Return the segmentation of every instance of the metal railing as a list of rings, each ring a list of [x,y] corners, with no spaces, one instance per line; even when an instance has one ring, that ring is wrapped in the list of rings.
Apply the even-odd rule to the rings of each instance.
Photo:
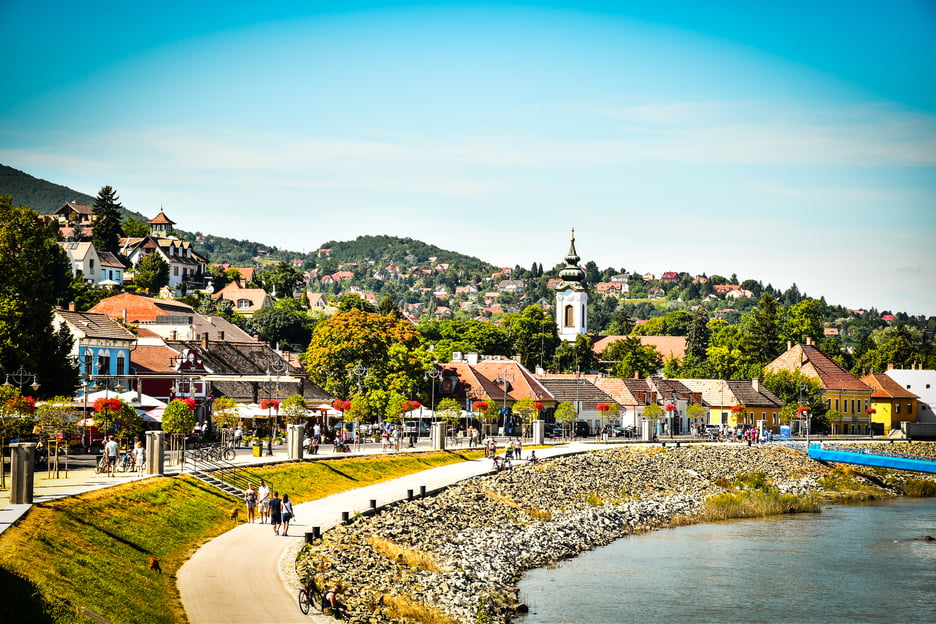
[[[183,464],[183,470],[188,472],[197,478],[201,475],[205,475],[235,489],[241,496],[249,484],[257,486],[262,479],[273,490],[273,485],[266,477],[262,477],[236,464],[217,458],[217,449],[212,447],[203,447],[186,451]],[[201,479],[212,485],[217,485],[208,480]]]

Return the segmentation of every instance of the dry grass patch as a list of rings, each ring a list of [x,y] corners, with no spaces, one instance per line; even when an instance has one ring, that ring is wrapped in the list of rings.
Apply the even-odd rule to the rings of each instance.
[[[392,560],[412,568],[438,573],[443,571],[436,560],[430,554],[400,545],[390,540],[370,534],[365,541],[370,545],[380,554]]]
[[[453,619],[440,610],[431,606],[415,602],[403,596],[383,595],[383,602],[386,615],[394,619],[419,624],[460,624],[457,620]]]

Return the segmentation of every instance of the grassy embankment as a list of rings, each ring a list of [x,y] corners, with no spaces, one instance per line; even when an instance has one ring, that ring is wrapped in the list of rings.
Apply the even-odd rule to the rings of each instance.
[[[20,624],[90,622],[167,624],[187,621],[175,586],[176,572],[201,543],[232,528],[229,511],[243,502],[187,477],[142,480],[34,506],[25,518],[0,536],[0,621]],[[294,502],[302,502],[480,455],[440,452],[427,454],[386,456],[285,464],[253,469],[255,473],[273,483],[277,490],[289,493]],[[162,575],[149,570],[149,557],[159,557]]]

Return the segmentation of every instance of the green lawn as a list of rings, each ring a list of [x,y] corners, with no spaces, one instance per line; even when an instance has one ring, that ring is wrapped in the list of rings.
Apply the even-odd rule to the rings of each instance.
[[[187,476],[138,481],[34,506],[27,516],[0,536],[0,622],[33,623],[100,622],[99,615],[112,623],[183,623],[187,621],[175,586],[176,572],[201,543],[231,528],[230,509],[243,503]],[[480,455],[440,452],[423,454],[382,456],[284,464],[253,470],[298,503]],[[149,570],[149,557],[159,557],[162,575]]]

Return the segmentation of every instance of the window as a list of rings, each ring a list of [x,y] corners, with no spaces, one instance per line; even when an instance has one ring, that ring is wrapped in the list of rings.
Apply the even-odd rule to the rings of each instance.
[[[909,415],[913,413],[912,404],[913,403],[907,403],[906,406],[907,410],[907,414]]]
[[[89,274],[93,274],[95,269],[94,264],[94,259],[92,258],[93,259],[89,259]]]
[[[574,307],[571,305],[567,305],[564,310],[564,327],[574,327]]]
[[[237,308],[240,309],[247,309],[251,307],[252,303],[249,299],[238,299],[237,302]]]
[[[178,276],[179,274],[179,268],[178,266],[174,266],[173,269],[173,274],[174,276]]]
[[[105,375],[110,374],[110,357],[109,353],[101,352],[98,356],[98,374],[102,374]]]
[[[125,356],[122,352],[117,354],[117,364],[116,375],[124,375],[126,371],[125,368]]]
[[[900,406],[899,402],[895,402],[895,414],[900,414],[901,412]]]

